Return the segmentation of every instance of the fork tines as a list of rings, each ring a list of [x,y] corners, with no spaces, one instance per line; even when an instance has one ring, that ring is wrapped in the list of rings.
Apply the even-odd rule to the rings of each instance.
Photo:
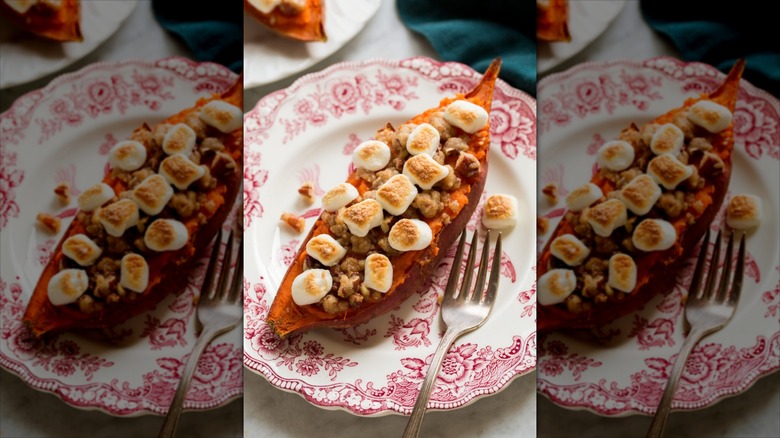
[[[698,299],[704,299],[732,304],[737,302],[741,289],[744,270],[745,246],[745,233],[741,235],[733,281],[729,289],[732,268],[734,231],[730,234],[723,260],[722,274],[716,288],[722,238],[722,231],[718,232],[710,259],[709,270],[705,286],[701,287],[704,268],[707,259],[710,236],[710,232],[708,228],[703,239],[689,291],[690,297]]]
[[[232,278],[229,277],[233,256],[233,249],[235,242],[233,230],[229,233],[224,253],[220,262],[220,252],[222,245],[222,229],[220,229],[215,239],[206,273],[201,290],[201,299],[220,299],[231,302],[241,299],[243,272],[243,241],[239,232],[237,239],[239,240],[235,266],[234,265]],[[214,278],[219,264],[219,277],[215,285]]]
[[[456,300],[461,302],[476,301],[490,306],[495,299],[499,279],[502,245],[501,241],[502,237],[500,231],[496,241],[487,289],[485,291],[485,283],[487,275],[489,261],[490,231],[488,231],[483,245],[479,268],[477,275],[475,287],[471,288],[473,274],[478,242],[478,233],[474,233],[471,242],[464,277],[460,289],[457,289],[460,270],[467,232],[464,230],[460,238],[445,292],[445,299]]]

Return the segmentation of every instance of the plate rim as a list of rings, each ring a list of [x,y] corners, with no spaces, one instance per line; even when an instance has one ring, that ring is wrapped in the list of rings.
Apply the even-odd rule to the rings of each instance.
[[[269,105],[268,113],[273,113],[280,103],[304,86],[321,80],[338,70],[358,70],[378,66],[417,70],[401,64],[419,62],[426,63],[438,69],[448,66],[454,66],[471,72],[474,78],[480,78],[484,75],[463,63],[451,61],[441,61],[423,56],[415,56],[401,59],[379,58],[335,63],[319,71],[309,73],[298,78],[288,87],[274,91],[260,98],[244,116],[245,120],[256,112],[262,112],[261,104],[266,101],[273,102],[280,101],[273,105]],[[395,415],[409,416],[409,413],[400,412],[391,406],[380,411],[369,413],[359,412],[347,405],[319,405],[302,392],[307,385],[300,378],[283,379],[267,364],[249,356],[244,348],[244,368],[263,377],[274,388],[298,395],[311,405],[320,409],[346,412],[355,416],[368,418]],[[512,381],[536,370],[536,329],[535,327],[521,340],[523,349],[533,349],[533,365],[520,369],[513,369],[514,374],[508,377],[506,372],[489,391],[471,394],[462,404],[446,408],[429,408],[428,411],[448,411],[463,408],[472,404],[481,398],[495,394],[507,388]],[[532,109],[538,119],[536,98],[523,91],[513,87],[499,77],[496,85],[508,96],[520,99]],[[309,385],[313,389],[323,387]],[[245,145],[248,151],[249,146]]]
[[[603,61],[588,61],[577,64],[563,71],[550,74],[540,80],[537,86],[537,90],[569,80],[581,72],[593,69],[606,69],[622,66],[649,71],[663,75],[668,78],[672,75],[655,64],[672,64],[678,68],[684,68],[690,66],[699,70],[705,70],[721,78],[725,78],[726,74],[709,64],[696,61],[684,61],[674,57],[665,55],[641,59],[620,58]],[[745,392],[763,378],[780,371],[780,361],[774,368],[761,372],[752,373],[752,380],[747,381],[740,385],[716,392],[709,400],[705,399],[700,406],[687,405],[673,408],[671,412],[688,412],[701,410],[709,408],[719,403],[723,400],[737,396]],[[593,405],[567,405],[559,403],[548,393],[539,388],[539,383],[544,382],[552,386],[550,380],[537,376],[537,393],[544,396],[557,407],[572,411],[585,411],[601,417],[610,418],[626,417],[638,415],[645,416],[654,415],[636,409],[628,403],[623,411],[612,413],[606,412]],[[739,86],[754,96],[760,97],[780,108],[780,99],[742,78]],[[563,388],[571,385],[562,385],[556,387]]]
[[[106,69],[123,69],[134,66],[146,69],[163,70],[182,79],[191,81],[207,77],[214,77],[213,72],[235,81],[240,76],[223,65],[211,62],[200,62],[179,56],[170,56],[157,59],[130,58],[119,61],[101,61],[89,64],[78,70],[58,75],[43,87],[26,92],[15,99],[6,111],[0,113],[0,123],[5,119],[30,113],[37,108],[38,101],[42,100],[56,88],[80,79],[96,71]],[[142,400],[135,411],[124,413],[113,410],[112,407],[100,404],[76,405],[68,401],[61,388],[79,388],[84,386],[106,384],[106,382],[91,382],[87,385],[70,385],[56,378],[42,378],[34,374],[33,370],[24,362],[13,360],[1,349],[0,354],[0,367],[10,375],[21,380],[30,388],[37,391],[54,395],[69,407],[85,411],[96,411],[118,418],[128,418],[152,415],[159,416],[164,414],[151,409]],[[205,402],[190,402],[185,411],[190,412],[213,410],[227,405],[243,396],[243,386],[228,390],[221,397]],[[201,67],[207,67],[206,74],[189,78],[181,72],[180,64],[184,64],[191,71]],[[28,102],[34,102],[26,111],[16,111]],[[0,149],[5,150],[9,147],[3,142]],[[29,128],[25,126],[21,130]]]

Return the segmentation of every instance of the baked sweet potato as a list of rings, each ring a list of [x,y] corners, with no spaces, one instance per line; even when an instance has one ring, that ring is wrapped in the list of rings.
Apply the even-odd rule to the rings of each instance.
[[[744,62],[740,60],[732,69],[724,83],[714,92],[686,100],[682,106],[659,116],[641,128],[633,125],[621,132],[619,140],[629,143],[634,151],[633,163],[626,169],[613,171],[600,164],[591,181],[600,191],[585,187],[567,199],[567,211],[541,253],[538,265],[538,328],[540,332],[558,329],[598,327],[639,309],[653,297],[666,292],[674,285],[677,273],[710,225],[722,203],[730,181],[733,144],[733,114]],[[607,201],[624,204],[625,220],[613,221],[614,229],[607,238],[598,234],[592,222]],[[665,124],[675,125],[685,138],[675,151],[663,152],[668,132],[676,131]],[[710,108],[710,102],[720,105],[719,112],[729,117],[716,120],[715,113],[707,113],[714,118],[703,121],[695,115],[703,108]],[[577,283],[571,292],[566,293],[568,279],[563,275],[554,282],[553,270],[573,272]],[[684,164],[676,175],[674,166],[659,167],[659,163],[671,162],[670,154]],[[579,239],[587,250],[578,249],[567,234]],[[572,210],[578,199],[596,203],[580,209],[582,203]],[[599,160],[609,148],[605,144],[599,152]],[[555,295],[557,303],[542,304]],[[674,180],[679,180],[675,187],[666,187]],[[702,126],[717,122],[708,130]],[[594,190],[595,195],[589,195],[587,190]],[[632,281],[631,259],[634,264]]]
[[[36,35],[49,39],[62,42],[73,41],[82,41],[83,37],[80,28],[80,0],[63,0],[59,6],[45,1],[37,1],[27,8],[19,6],[20,10],[10,6],[4,1],[0,1],[0,13],[8,18],[17,26]]]
[[[200,99],[193,107],[185,109],[151,128],[145,124],[134,131],[130,139],[143,145],[147,152],[142,166],[131,172],[114,167],[102,180],[113,190],[114,196],[92,211],[80,210],[55,249],[34,290],[22,319],[37,336],[70,329],[89,329],[110,327],[152,308],[165,297],[184,288],[194,263],[203,249],[207,247],[221,227],[233,206],[241,184],[243,144],[241,124],[242,82],[240,77],[231,88],[222,94]],[[97,219],[106,208],[128,199],[140,206],[136,193],[139,186],[149,178],[163,176],[161,162],[175,156],[188,156],[192,163],[199,162],[205,173],[185,188],[171,187],[164,179],[159,188],[173,188],[175,192],[156,203],[162,211],[148,215],[146,210],[138,212],[138,224],[129,226],[118,238],[111,235]],[[89,285],[76,302],[54,305],[48,293],[49,284],[58,273],[71,268],[82,269],[88,277]],[[187,229],[186,237],[179,248],[151,250],[148,238],[153,223],[160,219],[176,220]],[[137,291],[122,286],[124,279],[119,260],[131,253],[142,256],[148,267],[148,283]],[[63,251],[64,241],[78,234],[83,234],[96,243],[101,250],[99,256],[88,266],[80,265]],[[221,101],[233,106],[240,119],[224,132],[199,118],[204,106],[213,101]],[[168,155],[161,145],[168,144],[167,135],[176,129],[177,124],[188,125],[196,137],[195,144],[189,147],[189,152]],[[154,242],[156,246],[170,244],[163,240]]]
[[[421,289],[466,225],[476,208],[486,180],[490,142],[488,116],[491,106],[494,87],[500,67],[500,59],[495,59],[479,84],[467,94],[443,99],[439,105],[418,115],[396,129],[389,124],[377,132],[376,140],[389,146],[392,155],[385,166],[376,169],[376,173],[359,168],[350,174],[346,182],[357,189],[354,200],[328,213],[327,203],[328,193],[323,199],[325,210],[315,223],[285,274],[267,316],[267,322],[277,335],[283,337],[292,333],[322,327],[340,328],[358,325],[392,309]],[[345,230],[343,224],[350,208],[381,198],[385,186],[396,177],[403,183],[405,175],[398,174],[409,161],[427,157],[424,153],[409,156],[409,139],[428,128],[427,122],[439,132],[430,154],[450,169],[448,177],[436,183],[432,189],[423,189],[414,197],[414,202],[402,208],[399,214],[384,215],[383,224],[376,226],[364,237],[360,238]],[[313,304],[298,305],[293,296],[296,278],[313,268],[326,268],[333,278],[332,290]],[[421,219],[431,230],[431,241],[420,249],[397,251],[392,236],[404,219]],[[346,254],[331,267],[324,266],[308,252],[307,245],[314,239],[322,239],[323,235],[331,236],[346,247]],[[443,119],[448,107],[454,108],[465,102],[484,112],[479,128],[469,133]],[[380,292],[364,275],[365,265],[374,254],[386,256],[392,266],[392,277],[387,279],[386,292]]]
[[[256,20],[283,36],[307,42],[318,41],[323,42],[327,40],[324,28],[324,7],[323,0],[279,0],[274,8],[264,13],[259,7],[261,3],[273,4],[274,2],[251,0],[244,0],[244,9]]]
[[[569,9],[568,0],[537,0],[537,26],[536,35],[539,40],[552,42],[561,41],[570,41],[571,37],[568,26],[569,16]]]

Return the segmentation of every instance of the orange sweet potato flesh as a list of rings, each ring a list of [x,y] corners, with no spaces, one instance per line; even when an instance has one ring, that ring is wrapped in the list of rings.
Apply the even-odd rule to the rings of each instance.
[[[91,313],[82,313],[76,305],[53,306],[48,299],[47,288],[49,281],[60,269],[60,263],[64,256],[61,247],[64,240],[75,234],[84,232],[86,226],[76,219],[72,222],[54,251],[51,259],[40,276],[24,315],[23,320],[36,336],[72,329],[108,328],[151,309],[164,298],[183,289],[200,252],[212,241],[230,212],[240,188],[242,172],[238,170],[219,179],[215,187],[206,194],[218,207],[214,213],[208,216],[205,224],[199,224],[196,215],[184,222],[189,232],[189,240],[183,248],[175,251],[168,251],[146,256],[149,267],[149,283],[145,291],[133,301],[106,306],[104,310]],[[243,100],[242,78],[239,78],[231,88],[222,94],[200,99],[193,107],[183,110],[161,122],[173,124],[183,122],[189,114],[214,99],[219,99],[241,108]],[[242,169],[243,157],[243,144],[242,129],[221,136],[225,148],[224,152],[230,154],[235,161],[238,169]],[[102,181],[113,187],[117,196],[126,189],[122,181],[114,178],[109,174]],[[207,213],[204,207],[201,212]]]
[[[488,164],[488,151],[490,144],[489,125],[471,135],[469,143],[469,152],[479,159],[481,164],[480,173],[469,186],[464,182],[458,190],[451,192],[451,197],[460,201],[460,211],[453,211],[448,207],[444,210],[453,220],[445,226],[440,216],[425,220],[432,229],[433,237],[431,245],[421,251],[410,251],[389,259],[393,265],[393,281],[390,289],[378,302],[364,302],[360,307],[352,308],[341,314],[329,314],[316,305],[297,306],[292,300],[291,291],[293,281],[297,275],[303,272],[304,261],[307,256],[305,249],[306,244],[313,236],[327,232],[327,225],[320,217],[304,241],[284,277],[267,316],[267,322],[279,337],[283,337],[295,332],[324,327],[339,328],[352,327],[365,322],[392,309],[421,289],[467,224],[477,206],[486,181]],[[464,98],[490,111],[494,87],[501,64],[500,59],[496,59],[491,64],[479,84],[467,94],[443,99],[438,107],[427,110],[407,122],[418,124],[428,120],[431,114],[444,108],[455,100]],[[369,185],[353,173],[347,179],[361,194],[370,189]]]
[[[265,14],[260,11],[248,0],[244,0],[244,9],[255,19],[281,35],[291,38],[303,41],[312,42],[316,41],[323,42],[327,40],[324,28],[324,7],[323,0],[306,0],[306,4],[301,13],[294,15],[287,15],[281,12],[279,7],[277,7],[269,13]]]
[[[22,14],[11,8],[4,2],[0,0],[0,13],[8,18],[19,27],[39,36],[49,39],[62,42],[75,41],[82,41],[83,37],[80,28],[80,0],[64,0],[61,7],[57,8],[45,3],[38,3],[32,6],[29,10]]]
[[[691,225],[687,224],[683,214],[671,222],[677,233],[677,242],[668,250],[634,254],[637,271],[637,285],[625,299],[594,306],[592,310],[576,313],[568,311],[564,305],[538,306],[537,329],[541,332],[559,329],[598,327],[637,310],[658,294],[663,294],[674,286],[678,272],[708,228],[721,206],[727,190],[731,174],[733,143],[733,124],[719,133],[708,136],[714,152],[723,160],[724,170],[706,181],[704,187],[695,192],[696,199],[702,201],[706,207],[700,214],[692,208],[688,211],[694,214],[695,222]],[[734,112],[744,61],[740,60],[734,65],[724,83],[711,94],[687,99],[682,107],[671,110],[650,122],[660,124],[671,122],[677,114],[700,100],[708,99],[724,106]],[[550,243],[560,235],[573,232],[573,225],[564,218],[551,236],[539,258],[538,273],[539,278],[550,269],[552,257]],[[602,189],[605,196],[614,189],[611,182],[601,178],[597,173],[590,181]]]
[[[569,9],[568,0],[549,0],[549,4],[541,5],[537,2],[537,26],[536,35],[539,40],[552,42],[561,41],[571,41],[571,36],[568,29]]]

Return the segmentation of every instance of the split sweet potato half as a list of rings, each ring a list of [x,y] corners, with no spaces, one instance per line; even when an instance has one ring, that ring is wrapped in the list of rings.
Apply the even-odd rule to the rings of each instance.
[[[38,1],[22,12],[10,6],[5,2],[0,1],[0,13],[12,21],[15,25],[40,37],[62,42],[75,41],[82,41],[83,37],[80,28],[80,0],[63,0],[59,6],[43,1]]]
[[[363,260],[369,252],[386,255],[393,268],[392,279],[386,292],[362,290],[366,298],[360,302],[342,306],[336,310],[328,310],[323,301],[307,305],[299,305],[294,301],[292,292],[296,278],[307,269],[317,265],[307,251],[307,244],[312,238],[325,234],[341,238],[336,231],[341,224],[330,225],[336,213],[324,213],[318,218],[289,267],[276,294],[267,317],[267,322],[277,335],[283,337],[294,333],[322,327],[339,328],[356,326],[392,309],[421,289],[468,223],[478,204],[487,176],[490,139],[488,122],[473,133],[468,133],[454,126],[441,124],[441,114],[451,103],[464,100],[481,108],[489,114],[491,106],[494,87],[500,67],[500,59],[495,59],[479,83],[470,92],[441,100],[440,105],[418,115],[396,129],[389,125],[378,130],[376,138],[390,146],[392,157],[386,168],[379,171],[377,178],[389,177],[387,173],[393,165],[402,166],[402,162],[393,160],[409,159],[403,145],[408,144],[404,137],[399,137],[404,129],[430,122],[443,132],[436,153],[441,153],[440,160],[455,170],[458,158],[471,160],[472,174],[461,173],[461,169],[453,171],[460,183],[440,190],[442,198],[446,195],[449,201],[440,210],[422,212],[428,207],[412,204],[399,216],[385,214],[387,227],[376,226],[368,236],[371,246],[371,251],[358,251],[355,246],[348,250],[344,259],[349,264],[348,258]],[[428,225],[432,233],[431,243],[422,249],[399,252],[385,250],[388,237],[387,229],[392,229],[402,217],[417,217]],[[376,190],[378,183],[364,179],[359,169],[351,173],[346,182],[356,188],[361,197]],[[336,274],[331,293],[326,298],[335,296],[337,288],[341,292]],[[451,150],[444,146],[449,142],[460,143],[460,150]]]
[[[323,0],[280,0],[276,6],[269,11],[263,12],[260,7],[260,3],[274,3],[261,0],[244,0],[244,8],[254,19],[278,33],[286,37],[308,42],[317,41],[323,42],[327,40],[324,28],[324,7]]]
[[[630,143],[635,152],[634,168],[615,173],[601,167],[590,180],[604,195],[584,210],[573,212],[570,207],[552,234],[538,260],[538,288],[550,286],[541,284],[544,275],[555,269],[571,270],[576,273],[576,287],[562,302],[538,306],[538,328],[540,332],[562,329],[598,327],[639,309],[653,297],[664,293],[674,286],[677,274],[708,228],[720,208],[728,188],[731,172],[734,135],[732,118],[723,129],[712,132],[688,117],[694,105],[709,101],[734,112],[744,62],[740,60],[732,69],[723,84],[711,93],[687,99],[682,106],[659,116],[640,128],[633,124],[621,132],[619,139]],[[587,211],[609,200],[621,199],[629,180],[649,171],[648,162],[659,155],[649,150],[654,133],[664,124],[674,124],[684,133],[684,143],[677,155],[694,173],[671,190],[659,182],[663,192],[646,214],[636,214],[629,209],[625,225],[619,226],[606,238],[597,236],[583,218]],[[673,232],[659,231],[658,239],[674,236],[673,244],[665,249],[642,250],[636,247],[636,235],[638,226],[647,219],[663,220],[674,228]],[[624,291],[609,287],[613,280],[606,268],[606,260],[619,253],[630,256],[635,264],[635,285]],[[588,243],[589,255],[574,266],[569,265],[551,251],[556,239],[568,234]],[[570,246],[572,258],[578,250]]]
[[[145,124],[134,131],[131,139],[143,144],[147,151],[147,158],[143,167],[136,171],[122,174],[115,169],[105,175],[103,182],[113,189],[115,197],[89,214],[81,210],[65,232],[42,273],[26,309],[23,320],[37,336],[72,329],[90,329],[111,327],[152,308],[164,298],[183,289],[199,255],[209,244],[222,226],[234,204],[240,188],[242,175],[243,133],[240,127],[226,133],[200,121],[197,115],[208,102],[221,101],[241,109],[243,96],[242,81],[240,77],[233,86],[222,94],[200,99],[193,107],[185,109],[152,127]],[[158,163],[167,156],[160,150],[163,136],[173,126],[180,123],[192,127],[198,138],[189,156],[208,168],[204,176],[194,182],[185,190],[176,189],[170,202],[164,200],[165,206],[157,215],[147,215],[142,210],[138,225],[131,226],[118,239],[105,234],[94,219],[99,210],[129,197],[127,192],[138,186],[140,180],[154,174],[160,164],[151,164],[153,160]],[[174,219],[181,222],[187,229],[187,240],[179,250],[152,251],[138,240],[144,239],[143,227],[148,228],[155,219]],[[48,286],[53,277],[66,268],[80,268],[89,273],[89,286],[77,302],[61,305],[53,305],[48,294]],[[148,285],[141,291],[119,290],[118,259],[130,253],[141,254],[148,264]],[[83,234],[97,242],[101,242],[102,254],[90,267],[78,266],[63,253],[63,241],[76,234]],[[114,264],[114,271],[107,273],[99,269],[100,263]]]
[[[537,0],[537,26],[536,35],[539,40],[551,42],[562,41],[570,41],[571,37],[568,26],[569,18],[569,9],[568,0]]]

